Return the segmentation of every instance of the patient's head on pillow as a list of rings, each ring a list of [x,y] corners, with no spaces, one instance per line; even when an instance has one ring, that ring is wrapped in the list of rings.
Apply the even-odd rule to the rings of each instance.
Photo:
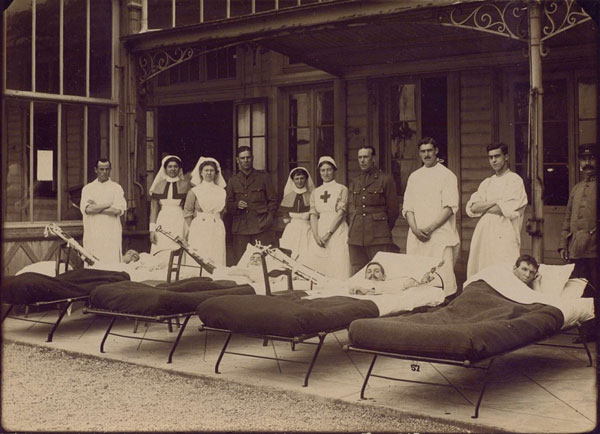
[[[140,257],[139,252],[133,249],[128,249],[122,257],[122,262],[126,264],[139,261]]]
[[[520,256],[515,263],[513,267],[513,272],[517,278],[519,278],[522,282],[531,287],[533,286],[533,282],[538,275],[538,271],[539,265],[535,259],[531,256],[526,254]]]
[[[370,262],[367,266],[365,272],[365,280],[384,281],[386,278],[385,271],[383,267],[380,263],[376,262]]]
[[[253,266],[257,266],[261,265],[261,255],[259,252],[256,252],[252,253],[248,261],[247,266],[249,267]]]

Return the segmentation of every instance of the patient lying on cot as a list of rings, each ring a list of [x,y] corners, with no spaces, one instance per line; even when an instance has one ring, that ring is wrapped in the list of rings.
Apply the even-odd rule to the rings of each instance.
[[[349,294],[360,295],[374,294],[372,295],[401,291],[423,284],[431,283],[435,277],[434,273],[436,269],[443,265],[443,262],[429,271],[419,281],[414,278],[407,276],[398,277],[392,280],[386,280],[386,276],[384,268],[379,262],[371,262],[367,264],[363,281],[353,281],[349,289]]]

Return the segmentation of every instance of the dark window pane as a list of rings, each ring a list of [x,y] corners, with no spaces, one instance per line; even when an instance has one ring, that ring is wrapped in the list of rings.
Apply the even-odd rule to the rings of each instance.
[[[59,79],[59,2],[56,0],[38,0],[36,6],[36,91],[50,93],[58,93],[59,87],[58,83]]]
[[[110,158],[109,151],[110,140],[109,137],[109,109],[100,107],[88,107],[88,178],[87,182],[93,181],[96,177],[94,170],[95,165],[98,159],[103,158]]]
[[[204,0],[204,21],[212,21],[226,18],[227,5],[225,0]]]
[[[248,15],[252,13],[251,7],[252,5],[251,0],[231,0],[230,12],[230,16],[232,17],[244,15]]]
[[[280,9],[290,7],[296,6],[298,5],[298,1],[296,0],[279,0],[279,7]]]
[[[25,198],[29,197],[28,189],[29,181],[29,139],[30,135],[29,128],[29,103],[7,99],[4,112],[4,121],[6,146],[3,150],[3,159],[6,164],[2,201],[4,222],[29,221],[29,201]]]
[[[148,29],[164,29],[172,27],[172,0],[148,0]]]
[[[334,156],[334,127],[325,127],[323,128],[317,128],[316,155],[317,159],[325,155]]]
[[[111,0],[94,0],[90,2],[90,15],[91,19],[90,28],[90,96],[94,97],[107,98],[111,98],[111,73],[112,29],[112,4]]]
[[[529,84],[520,83],[515,86],[515,122],[528,122],[529,114]]]
[[[567,111],[564,109],[567,107],[566,86],[566,80],[553,80],[555,81],[543,82],[543,88],[544,92],[543,99],[543,113],[544,121],[553,120],[566,120]]]
[[[566,205],[568,201],[569,191],[568,174],[568,166],[564,165],[544,164],[544,196],[543,200],[545,205],[556,206]]]
[[[65,94],[74,95],[85,96],[86,52],[86,2],[79,0],[65,0],[64,7],[64,20],[63,24],[64,40],[64,70],[63,68],[64,79],[63,90]]]
[[[5,11],[6,21],[6,78],[7,88],[18,90],[31,90],[31,76],[32,72],[31,61],[32,14],[32,5],[31,0],[14,0],[10,7]]]
[[[236,76],[236,47],[230,47],[211,52],[206,55],[206,62],[207,80],[227,78],[232,78]]]
[[[49,221],[57,219],[57,150],[57,132],[58,107],[55,103],[34,103],[34,125],[33,144],[34,154],[33,158],[34,164],[33,205],[33,221]]]
[[[63,174],[62,179],[61,220],[80,220],[82,217],[81,213],[73,204],[79,206],[82,186],[85,184],[84,177],[84,161],[81,157],[84,153],[84,107],[75,105],[62,105],[62,130],[61,135],[62,159],[60,167]]]
[[[334,112],[334,108],[333,91],[324,91],[322,92],[318,92],[317,97],[317,121],[318,125],[332,125],[334,121],[333,122]]]
[[[447,102],[446,77],[436,77],[434,78],[422,79],[421,92],[422,137],[433,137],[435,140],[439,149],[438,157],[448,162],[447,141]]]
[[[545,123],[544,128],[544,144],[543,148],[544,160],[545,163],[568,163],[568,127],[566,122],[559,123]]]
[[[262,12],[272,10],[275,8],[275,0],[256,0],[255,3],[255,11],[258,12]]]
[[[524,124],[520,123],[515,126],[515,155],[516,163],[521,163],[526,164],[528,156],[528,124]]]
[[[314,3],[316,3],[320,0],[301,0],[301,4],[304,5]]]
[[[189,25],[196,24],[200,22],[200,0],[176,0],[176,26],[184,26]]]

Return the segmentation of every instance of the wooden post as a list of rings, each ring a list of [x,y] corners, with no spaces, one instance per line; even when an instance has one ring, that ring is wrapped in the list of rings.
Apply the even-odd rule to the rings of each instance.
[[[543,232],[543,96],[541,50],[541,5],[539,1],[529,2],[529,41],[530,77],[529,112],[529,157],[532,188],[532,217],[527,223],[527,231],[532,238],[532,254],[540,264],[543,260],[544,247]]]

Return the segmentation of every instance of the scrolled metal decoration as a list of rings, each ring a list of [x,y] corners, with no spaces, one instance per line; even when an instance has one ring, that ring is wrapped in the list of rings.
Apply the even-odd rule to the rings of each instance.
[[[527,22],[529,6],[537,0],[524,1],[520,0],[513,0],[502,4],[489,2],[470,9],[464,6],[451,9],[450,12],[441,13],[438,17],[440,24],[447,26],[465,28],[494,34],[525,42],[528,42],[528,26]],[[575,26],[591,20],[591,18],[575,0],[545,0],[537,3],[543,5],[542,26],[542,42]],[[544,50],[543,55],[548,53]]]
[[[584,22],[591,20],[591,18],[580,6],[576,5],[575,0],[550,0],[544,3],[544,24],[542,30],[544,35],[541,40],[545,40]]]
[[[526,40],[527,33],[526,16],[527,6],[521,1],[512,1],[505,4],[501,7],[493,3],[486,3],[481,5],[466,13],[466,16],[463,8],[452,9],[448,15],[440,14],[438,18],[442,25],[471,29],[490,33],[518,40]],[[462,12],[463,16],[459,16]]]
[[[182,48],[178,47],[170,52],[165,50],[143,53],[138,57],[138,64],[141,72],[139,75],[139,81],[141,85],[164,71],[182,63],[192,58],[195,54],[195,49],[192,47],[188,47]]]

